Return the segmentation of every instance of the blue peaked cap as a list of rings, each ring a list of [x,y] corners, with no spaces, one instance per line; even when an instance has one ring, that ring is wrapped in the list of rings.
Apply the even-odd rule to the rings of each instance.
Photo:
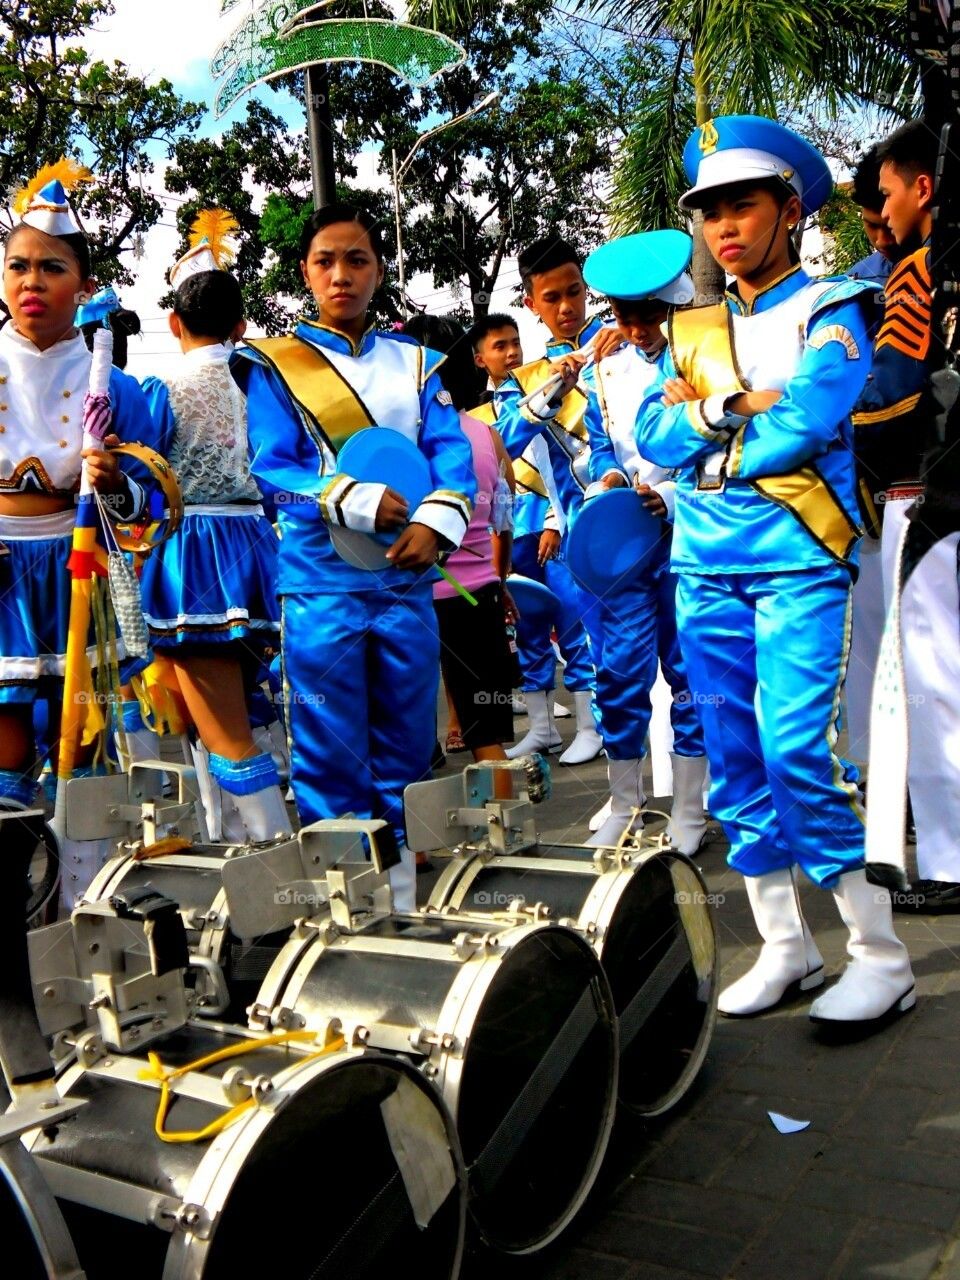
[[[701,193],[734,183],[779,178],[800,196],[803,216],[810,216],[824,204],[833,189],[833,178],[821,153],[798,134],[774,120],[756,115],[730,115],[718,117],[698,127],[686,143],[683,154],[684,169],[692,186],[680,199],[681,208],[688,210],[702,205]]]
[[[600,247],[588,256],[583,267],[584,278],[591,289],[609,297],[633,301],[656,299],[673,304],[689,303],[694,295],[693,284],[686,272],[692,258],[693,242],[689,235],[681,231],[668,229],[633,234],[616,239]]]

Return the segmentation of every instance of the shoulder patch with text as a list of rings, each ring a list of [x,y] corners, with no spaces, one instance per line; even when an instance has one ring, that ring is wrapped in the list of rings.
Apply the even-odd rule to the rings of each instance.
[[[844,326],[837,324],[821,326],[811,336],[808,341],[808,345],[815,350],[821,349],[830,342],[835,341],[841,343],[846,350],[848,359],[857,360],[860,356],[858,345],[852,333]]]

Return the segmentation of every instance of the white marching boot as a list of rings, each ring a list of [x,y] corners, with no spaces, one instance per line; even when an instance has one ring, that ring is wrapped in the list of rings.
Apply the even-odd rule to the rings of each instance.
[[[639,813],[634,812],[642,809],[646,798],[643,792],[641,776],[642,761],[638,759],[622,760],[608,760],[607,771],[611,791],[610,814],[585,842],[590,847],[617,845],[627,827],[632,833],[642,829],[643,821]]]
[[[838,982],[815,1001],[810,1010],[811,1019],[818,1022],[847,1023],[872,1021],[894,1011],[905,1012],[916,1003],[914,980],[907,949],[894,932],[888,889],[868,883],[864,870],[842,874],[833,894],[844,923],[849,931],[847,950],[851,958]]]
[[[95,877],[116,850],[117,842],[115,838],[107,838],[79,841],[57,834],[60,862],[60,890],[62,913],[69,915]]]
[[[510,759],[537,752],[544,753],[555,753],[562,748],[562,740],[553,722],[550,707],[551,693],[544,691],[533,691],[525,694],[530,727],[526,735],[515,745],[506,749],[505,754]]]
[[[277,785],[270,785],[258,791],[245,795],[231,794],[229,798],[239,815],[250,841],[256,843],[263,842],[290,835],[292,831],[282,789]],[[225,811],[224,820],[228,817]]]
[[[415,854],[404,844],[399,846],[401,862],[388,871],[392,893],[394,912],[408,914],[416,911],[416,875]]]
[[[513,716],[523,716],[527,715],[527,708],[525,700],[525,696],[523,693],[517,694],[515,693],[511,695],[511,707]]]
[[[114,739],[118,760],[123,771],[128,772],[133,764],[149,760],[156,760],[161,758],[160,736],[151,729],[145,727],[137,730],[124,730],[125,749],[118,733]]]
[[[282,783],[289,782],[290,765],[287,741],[284,726],[278,719],[265,726],[256,726],[251,730],[254,742],[262,753],[271,755]]]
[[[721,992],[718,1001],[718,1011],[726,1016],[741,1017],[753,1016],[775,1007],[794,986],[804,991],[820,986],[824,981],[823,960],[803,919],[796,885],[791,869],[781,869],[756,877],[744,876],[748,897],[763,945],[758,959],[748,973]]]
[[[559,758],[560,765],[574,766],[589,762],[601,754],[603,747],[602,740],[597,730],[592,708],[593,696],[589,690],[575,692],[576,734],[570,745]]]
[[[612,797],[608,797],[604,804],[593,814],[589,820],[588,827],[591,832],[597,832],[610,815],[612,811]]]
[[[554,701],[553,706],[553,713],[554,719],[569,718],[571,714],[570,710],[563,704],[558,701]]]
[[[674,848],[685,855],[693,855],[698,851],[707,830],[707,823],[703,808],[703,789],[707,771],[707,759],[706,755],[687,757],[671,753],[673,777],[673,799],[670,818],[666,831],[667,837]]]

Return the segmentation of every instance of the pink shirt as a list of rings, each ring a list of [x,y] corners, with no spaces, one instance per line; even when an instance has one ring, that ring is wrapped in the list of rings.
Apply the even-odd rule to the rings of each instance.
[[[471,445],[477,488],[472,517],[459,549],[446,560],[445,567],[470,591],[500,580],[493,566],[493,549],[490,525],[492,499],[499,477],[499,462],[489,425],[461,411],[460,416],[461,426]],[[450,598],[458,593],[445,581],[441,580],[433,586],[434,599]]]

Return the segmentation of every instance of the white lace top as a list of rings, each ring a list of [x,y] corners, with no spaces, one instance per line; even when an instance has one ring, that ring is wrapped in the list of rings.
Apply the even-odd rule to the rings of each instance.
[[[229,353],[225,346],[217,345],[195,349],[185,354],[179,371],[163,379],[175,423],[174,440],[169,449],[168,460],[176,473],[186,505],[258,501],[261,495],[250,473],[247,440],[246,403],[229,370]]]

